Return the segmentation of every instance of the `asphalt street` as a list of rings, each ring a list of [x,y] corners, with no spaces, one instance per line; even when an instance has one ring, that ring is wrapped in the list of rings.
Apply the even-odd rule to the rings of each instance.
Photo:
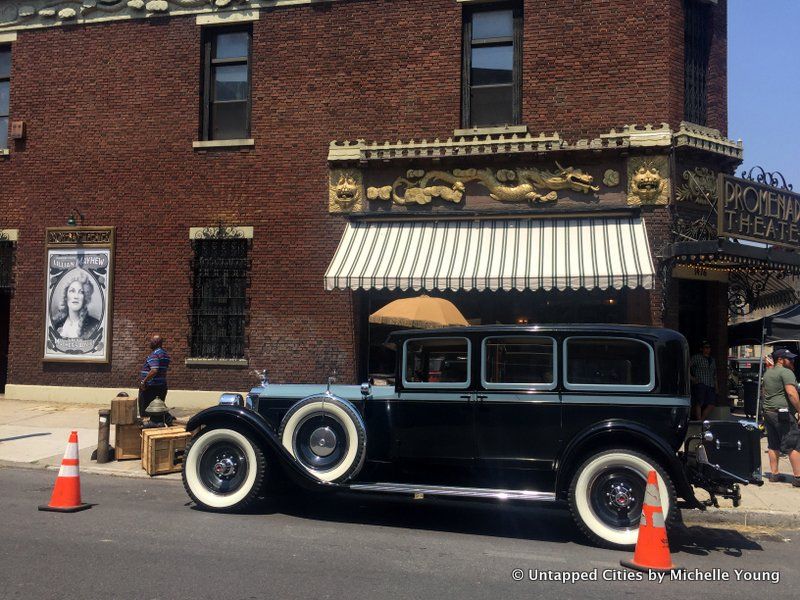
[[[291,496],[244,515],[212,514],[193,509],[180,482],[82,475],[83,501],[97,503],[92,509],[74,514],[39,512],[37,506],[48,501],[55,477],[55,471],[0,468],[1,527],[0,532],[0,598],[151,599],[372,598],[580,598],[601,594],[655,598],[796,598],[800,575],[797,532],[719,530],[693,527],[684,534],[671,536],[674,563],[686,568],[686,575],[713,578],[717,581],[623,581],[633,574],[618,565],[631,554],[590,547],[577,532],[567,511],[453,503],[375,500],[363,497]],[[599,581],[530,581],[530,575],[576,571]],[[768,581],[745,581],[755,576]]]

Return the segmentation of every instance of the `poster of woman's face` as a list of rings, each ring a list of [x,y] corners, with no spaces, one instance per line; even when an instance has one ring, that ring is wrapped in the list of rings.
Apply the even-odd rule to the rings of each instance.
[[[49,249],[48,254],[48,272],[46,317],[45,360],[105,361],[107,357],[108,309],[109,305],[108,288],[111,254],[109,249]]]

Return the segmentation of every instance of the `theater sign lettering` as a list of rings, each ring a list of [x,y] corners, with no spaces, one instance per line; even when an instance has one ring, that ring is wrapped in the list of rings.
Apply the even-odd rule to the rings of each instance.
[[[796,248],[800,245],[800,195],[788,189],[726,175],[720,175],[718,183],[719,189],[719,236],[747,239],[777,245]]]

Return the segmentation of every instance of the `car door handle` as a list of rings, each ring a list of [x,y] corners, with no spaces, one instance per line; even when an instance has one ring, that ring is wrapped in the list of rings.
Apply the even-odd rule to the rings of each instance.
[[[476,397],[478,401],[482,401],[488,398],[488,395],[480,394],[479,393]]]

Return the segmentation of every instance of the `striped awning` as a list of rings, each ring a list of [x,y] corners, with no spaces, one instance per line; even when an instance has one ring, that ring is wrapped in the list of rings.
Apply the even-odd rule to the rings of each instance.
[[[349,222],[325,276],[326,289],[502,290],[579,289],[638,287],[653,288],[654,269],[644,222],[639,218],[507,219],[472,221]]]

